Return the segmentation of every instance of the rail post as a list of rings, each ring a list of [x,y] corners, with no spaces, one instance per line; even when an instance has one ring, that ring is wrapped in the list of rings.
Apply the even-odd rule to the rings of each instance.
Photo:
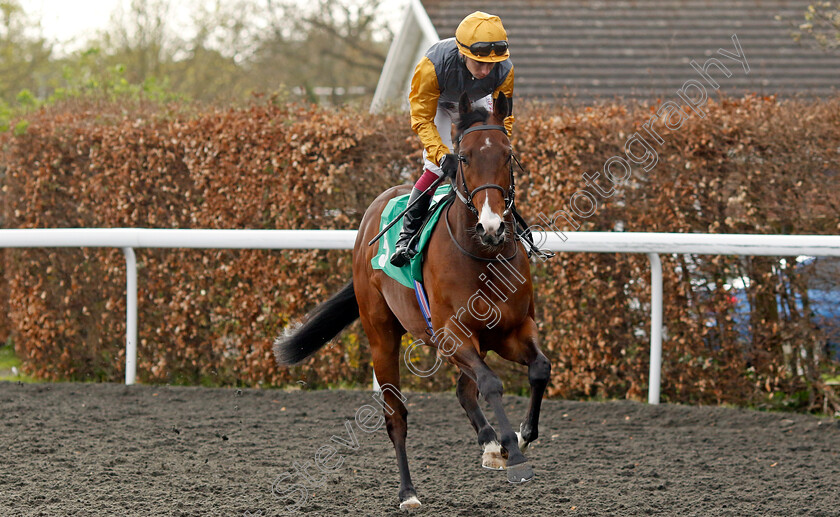
[[[122,248],[126,263],[126,360],[125,385],[134,385],[136,377],[137,353],[137,276],[136,257],[133,248],[129,247]]]
[[[660,258],[657,253],[648,253],[651,269],[651,334],[649,388],[648,403],[654,405],[659,404],[660,400],[661,367],[662,355],[662,332],[663,310],[663,292],[662,269]]]

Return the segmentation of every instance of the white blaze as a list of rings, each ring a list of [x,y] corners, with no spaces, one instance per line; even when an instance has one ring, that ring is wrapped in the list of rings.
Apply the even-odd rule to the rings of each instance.
[[[481,210],[479,217],[479,222],[483,227],[486,233],[490,235],[495,235],[499,228],[502,222],[502,218],[492,210],[489,204],[489,195],[485,195],[485,202]]]

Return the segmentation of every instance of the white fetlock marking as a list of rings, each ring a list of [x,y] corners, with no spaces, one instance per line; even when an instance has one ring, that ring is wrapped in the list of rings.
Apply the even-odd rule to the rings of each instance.
[[[400,508],[401,510],[413,508],[418,508],[422,505],[419,500],[416,496],[412,496],[404,501],[400,503]]]
[[[522,436],[521,432],[517,432],[515,433],[518,439],[518,445],[520,449],[521,452],[523,452],[528,448],[529,444],[525,442]]]
[[[484,453],[489,453],[487,452],[494,453],[501,453],[501,445],[497,442],[493,441],[486,443],[484,449]]]
[[[493,470],[504,470],[506,467],[506,461],[501,452],[501,446],[498,442],[492,441],[494,442],[488,442],[484,447],[484,452],[482,456],[482,467]]]

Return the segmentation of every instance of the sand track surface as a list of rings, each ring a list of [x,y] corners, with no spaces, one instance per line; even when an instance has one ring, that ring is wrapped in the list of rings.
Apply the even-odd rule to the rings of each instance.
[[[294,391],[71,383],[35,384],[0,383],[0,516],[149,516],[398,515],[398,477],[394,451],[384,428],[367,432],[356,422],[355,413],[367,404],[380,409],[368,391]],[[630,402],[596,403],[544,400],[539,440],[526,453],[537,477],[523,485],[509,485],[504,473],[482,469],[474,432],[453,393],[405,393],[409,414],[408,455],[414,483],[423,506],[414,515],[524,515],[529,517],[564,515],[791,515],[840,516],[840,422],[796,414],[770,413],[714,407],[654,406]],[[510,419],[518,424],[527,410],[526,398],[505,396]],[[320,450],[321,466],[333,468],[321,473],[314,462]],[[293,503],[307,499],[294,511]]]

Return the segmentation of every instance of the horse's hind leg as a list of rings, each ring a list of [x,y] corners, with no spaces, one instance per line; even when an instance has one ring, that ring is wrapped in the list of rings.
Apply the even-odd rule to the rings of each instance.
[[[378,299],[376,303],[360,305],[360,316],[370,344],[375,374],[382,391],[383,408],[388,434],[394,446],[400,477],[399,501],[401,509],[415,508],[421,505],[418,499],[410,476],[406,451],[407,421],[407,410],[404,404],[405,397],[400,393],[399,361],[400,357],[400,339],[404,330],[379,294],[375,293]]]
[[[487,420],[478,403],[478,388],[475,382],[462,371],[457,382],[457,396],[477,434],[479,445],[483,448],[482,463],[483,467],[494,470],[503,470],[506,466],[506,460],[502,455],[501,448],[495,431]]]

